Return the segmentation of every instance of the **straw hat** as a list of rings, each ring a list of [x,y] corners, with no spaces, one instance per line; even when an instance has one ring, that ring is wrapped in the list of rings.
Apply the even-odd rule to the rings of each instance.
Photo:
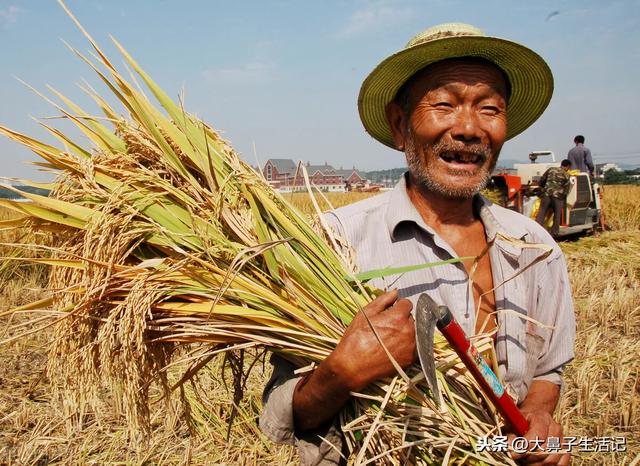
[[[371,136],[386,145],[396,148],[385,115],[386,106],[394,99],[398,90],[413,75],[428,65],[446,59],[464,57],[480,57],[492,62],[504,71],[510,82],[511,92],[507,112],[507,139],[513,138],[534,123],[548,105],[553,92],[553,77],[547,64],[537,53],[517,43],[502,39],[487,36],[479,29],[471,25],[458,23],[448,23],[432,27],[418,34],[409,41],[405,48],[382,61],[369,75],[362,84],[358,100],[359,114],[364,127]]]

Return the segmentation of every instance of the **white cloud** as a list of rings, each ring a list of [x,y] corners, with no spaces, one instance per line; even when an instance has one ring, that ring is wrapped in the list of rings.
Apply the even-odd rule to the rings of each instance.
[[[252,61],[236,67],[207,69],[203,72],[203,76],[209,81],[217,83],[244,84],[256,84],[266,82],[270,80],[276,68],[275,63],[271,61]]]
[[[408,7],[399,7],[387,1],[374,1],[368,3],[365,8],[355,11],[349,18],[346,25],[337,33],[337,37],[349,37],[360,34],[377,30],[386,27],[398,25],[410,19],[413,13],[412,9]]]
[[[210,68],[204,70],[202,74],[205,80],[214,84],[227,84],[252,85],[265,83],[271,81],[277,68],[276,60],[273,59],[273,52],[277,44],[270,40],[261,40],[250,45],[249,55],[239,60],[245,62],[234,66]]]
[[[4,28],[9,26],[17,22],[18,16],[24,9],[14,5],[10,5],[5,8],[0,9],[0,28]]]

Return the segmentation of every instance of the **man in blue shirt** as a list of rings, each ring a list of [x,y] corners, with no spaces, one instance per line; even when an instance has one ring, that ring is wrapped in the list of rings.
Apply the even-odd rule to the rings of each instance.
[[[571,170],[578,170],[584,173],[589,173],[592,177],[594,174],[594,166],[592,158],[591,151],[584,145],[585,139],[583,135],[577,135],[574,139],[575,146],[568,153],[568,158],[571,162]]]

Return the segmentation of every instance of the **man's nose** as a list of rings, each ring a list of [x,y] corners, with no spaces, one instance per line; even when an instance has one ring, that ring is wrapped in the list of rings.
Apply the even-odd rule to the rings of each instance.
[[[480,126],[480,121],[476,112],[472,109],[462,107],[456,112],[454,124],[451,129],[451,135],[454,140],[466,142],[480,142],[482,137],[482,132]]]

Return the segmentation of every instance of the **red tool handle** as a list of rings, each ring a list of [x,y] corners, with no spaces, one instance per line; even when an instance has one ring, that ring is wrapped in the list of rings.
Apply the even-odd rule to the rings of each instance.
[[[449,309],[445,311],[437,322],[437,326],[449,343],[455,350],[467,368],[481,386],[484,392],[490,399],[503,418],[512,428],[514,433],[519,436],[523,436],[528,431],[529,425],[513,400],[506,391],[497,377],[478,351],[471,343]]]

